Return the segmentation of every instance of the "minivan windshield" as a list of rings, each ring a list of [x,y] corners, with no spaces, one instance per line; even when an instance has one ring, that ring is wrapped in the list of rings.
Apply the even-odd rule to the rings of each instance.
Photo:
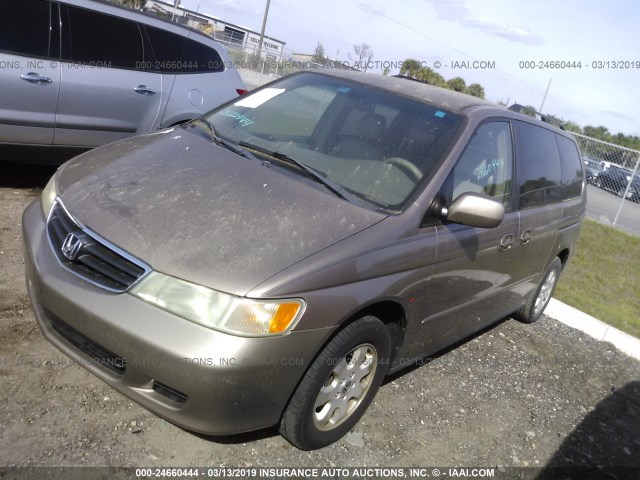
[[[461,118],[450,111],[361,83],[315,73],[307,72],[278,81],[204,117],[212,125],[220,138],[251,150],[258,155],[269,156],[268,160],[308,168],[339,190],[346,199],[356,197],[374,207],[392,211],[401,209],[420,183],[429,176],[456,135]]]

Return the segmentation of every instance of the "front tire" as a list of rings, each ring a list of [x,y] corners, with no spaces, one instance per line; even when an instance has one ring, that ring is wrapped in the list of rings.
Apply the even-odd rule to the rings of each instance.
[[[562,268],[562,263],[557,256],[551,263],[547,269],[536,289],[529,294],[524,306],[519,309],[513,316],[520,321],[526,323],[535,323],[541,316],[549,302],[557,284]]]
[[[329,342],[314,361],[295,391],[286,409],[281,421],[280,432],[289,442],[300,449],[307,450],[322,448],[340,439],[357,423],[373,399],[388,369],[391,350],[391,339],[388,329],[377,317],[365,316],[344,328]]]

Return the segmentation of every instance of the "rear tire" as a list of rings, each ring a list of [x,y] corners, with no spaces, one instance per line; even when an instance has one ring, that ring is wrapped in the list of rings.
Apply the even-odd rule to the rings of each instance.
[[[549,302],[557,284],[562,268],[562,263],[557,256],[550,264],[537,287],[528,296],[525,305],[515,312],[513,316],[518,320],[525,323],[534,323],[541,317],[544,310]]]
[[[280,434],[295,446],[303,450],[318,449],[334,443],[351,430],[364,413],[374,397],[387,371],[391,350],[391,339],[388,329],[377,317],[365,316],[344,328],[328,343],[311,365],[295,391],[283,415],[280,426]]]

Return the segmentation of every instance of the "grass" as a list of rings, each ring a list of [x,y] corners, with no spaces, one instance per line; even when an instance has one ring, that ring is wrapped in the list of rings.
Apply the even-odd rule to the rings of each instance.
[[[614,228],[603,225],[586,219],[583,224],[576,253],[560,280],[555,294],[555,298],[636,337],[640,337],[640,237],[632,236]]]

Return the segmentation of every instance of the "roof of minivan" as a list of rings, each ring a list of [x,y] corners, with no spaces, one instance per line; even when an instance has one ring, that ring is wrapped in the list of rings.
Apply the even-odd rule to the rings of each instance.
[[[387,76],[362,72],[336,69],[328,70],[314,70],[314,72],[355,81],[370,85],[422,101],[439,105],[455,113],[459,113],[471,107],[482,106],[501,108],[500,106],[491,102],[465,94],[430,85],[425,83],[405,78]]]
[[[544,122],[538,119],[509,109],[503,106],[469,95],[434,86],[405,77],[394,77],[349,70],[331,69],[314,70],[312,71],[322,74],[359,82],[383,89],[424,102],[440,106],[458,114],[470,114],[471,110],[480,110],[491,109],[493,116],[497,113],[502,116],[523,121],[541,126],[569,138],[574,138],[569,133],[549,123]]]

